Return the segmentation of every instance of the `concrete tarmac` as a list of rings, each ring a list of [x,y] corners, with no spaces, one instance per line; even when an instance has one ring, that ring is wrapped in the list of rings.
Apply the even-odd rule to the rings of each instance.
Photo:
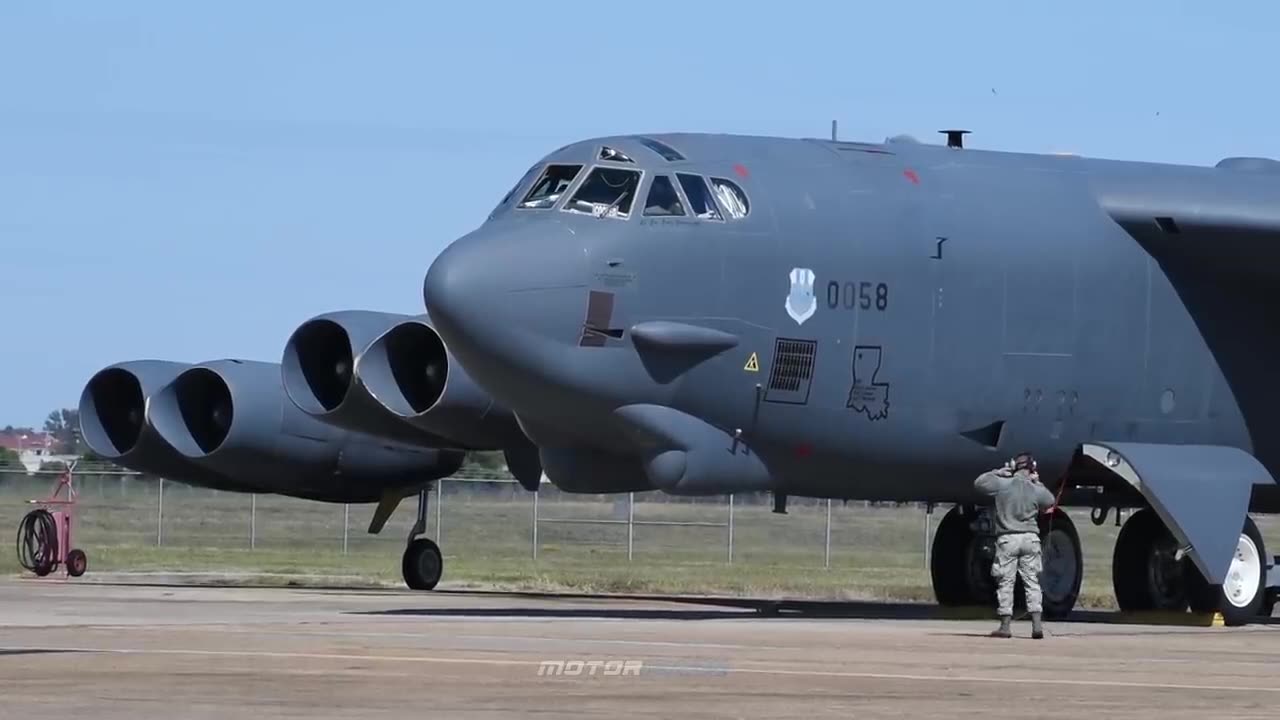
[[[1016,624],[1014,640],[988,638],[993,620],[934,620],[926,607],[843,604],[772,616],[731,603],[479,593],[113,585],[51,579],[0,580],[0,718],[55,717],[114,718],[500,718],[534,716],[549,718],[855,718],[983,717],[1088,718],[1274,718],[1280,703],[1280,624],[1239,628],[1124,625],[1112,622],[1048,623],[1049,639],[1031,641],[1029,621]]]

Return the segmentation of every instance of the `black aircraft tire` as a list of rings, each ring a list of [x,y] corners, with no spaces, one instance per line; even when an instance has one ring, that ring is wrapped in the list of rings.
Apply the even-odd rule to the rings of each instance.
[[[1078,599],[1082,584],[1084,564],[1079,534],[1071,518],[1062,509],[1055,509],[1051,515],[1041,515],[1039,521],[1042,539],[1042,557],[1044,569],[1041,577],[1043,618],[1060,621],[1070,615]],[[1062,557],[1061,563],[1070,563],[1063,569],[1057,561],[1051,564],[1065,572],[1066,578],[1049,575],[1050,555],[1054,549],[1053,558]],[[1045,589],[1046,585],[1058,588],[1061,580],[1064,586],[1060,592],[1050,592]]]
[[[1256,581],[1245,580],[1252,588],[1236,586],[1248,599],[1239,598],[1233,601],[1222,585],[1211,585],[1187,557],[1188,594],[1193,612],[1204,613],[1221,612],[1225,625],[1232,626],[1245,625],[1262,615],[1267,593],[1266,578],[1267,573],[1265,548],[1262,537],[1253,520],[1246,515],[1235,557],[1239,557],[1242,551],[1246,554],[1246,566],[1256,560],[1259,571]],[[1228,575],[1237,571],[1233,566]],[[1247,595],[1249,588],[1253,590],[1252,595]],[[1256,556],[1248,559],[1248,555]]]
[[[967,577],[968,549],[974,535],[961,508],[957,506],[945,513],[936,530],[932,545],[930,568],[932,585],[938,604],[945,606],[966,606],[974,603]]]
[[[433,590],[441,578],[443,566],[442,553],[435,542],[426,538],[418,538],[407,545],[402,558],[402,574],[408,588],[416,590]]]
[[[1151,509],[1142,509],[1132,514],[1122,527],[1115,544],[1112,565],[1113,590],[1120,610],[1127,612],[1156,610],[1183,611],[1187,608],[1187,590],[1185,586],[1189,561],[1170,562],[1163,568],[1156,565],[1153,555],[1159,546],[1165,546],[1162,552],[1171,552],[1176,543],[1160,517]]]
[[[1120,610],[1126,612],[1153,610],[1154,602],[1141,579],[1145,574],[1150,533],[1148,527],[1150,518],[1156,517],[1150,510],[1141,510],[1131,516],[1123,525],[1118,535],[1113,549],[1112,570],[1113,592]]]

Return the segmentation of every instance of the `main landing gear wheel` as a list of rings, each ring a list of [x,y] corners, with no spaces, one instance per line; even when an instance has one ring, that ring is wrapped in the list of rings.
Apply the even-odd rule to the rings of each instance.
[[[990,573],[992,557],[990,551],[971,527],[977,515],[957,506],[945,513],[936,530],[931,551],[931,577],[936,599],[942,606],[994,605],[994,587]]]
[[[1153,510],[1143,509],[1133,513],[1124,524],[1117,538],[1112,561],[1113,590],[1120,610],[1128,612],[1156,610],[1183,611],[1188,607],[1188,592],[1189,572],[1193,567],[1187,558],[1178,559],[1178,546],[1176,540]]]
[[[942,606],[976,605],[994,608],[996,604],[996,585],[991,573],[994,556],[994,536],[974,529],[980,514],[957,506],[944,515],[935,535],[931,556],[931,574],[936,598]],[[1042,515],[1039,521],[1042,551],[1042,568],[1041,579],[1043,614],[1044,619],[1063,619],[1071,613],[1079,595],[1083,574],[1082,550],[1078,533],[1073,522],[1065,512],[1056,509],[1052,515]],[[1015,587],[1014,608],[1025,609],[1025,591],[1019,578]]]
[[[1246,517],[1225,581],[1222,585],[1210,585],[1188,557],[1177,558],[1178,543],[1155,512],[1148,508],[1132,514],[1118,536],[1113,557],[1113,585],[1118,605],[1125,611],[1152,610],[1191,611],[1204,614],[1220,612],[1226,625],[1242,625],[1266,613],[1265,549],[1261,535],[1251,518]]]
[[[435,542],[426,538],[419,538],[409,543],[405,550],[402,560],[402,573],[408,587],[415,590],[433,590],[441,578],[443,566],[442,556],[439,548]]]
[[[1220,585],[1210,585],[1188,559],[1188,600],[1192,610],[1199,613],[1221,612],[1225,625],[1234,626],[1246,624],[1261,615],[1266,599],[1266,558],[1263,540],[1255,524],[1247,515],[1225,581]]]
[[[1083,574],[1082,546],[1075,525],[1068,514],[1056,507],[1051,514],[1041,514],[1039,522],[1041,530],[1042,562],[1043,567],[1041,577],[1043,617],[1047,619],[1062,619],[1069,615],[1077,601],[1082,584]]]

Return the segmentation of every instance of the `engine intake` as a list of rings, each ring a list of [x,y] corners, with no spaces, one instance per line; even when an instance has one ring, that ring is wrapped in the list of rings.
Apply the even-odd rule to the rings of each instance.
[[[369,394],[355,373],[357,359],[371,341],[389,328],[413,316],[358,310],[348,310],[319,315],[301,324],[286,342],[281,365],[281,375],[285,392],[292,403],[303,412],[333,427],[369,434],[423,447],[440,447],[448,444],[447,440],[415,427],[380,404]]]
[[[260,491],[333,502],[368,502],[378,499],[390,487],[408,492],[457,470],[463,459],[462,451],[421,448],[334,427],[306,414],[286,399],[279,364],[228,359],[204,363],[184,370],[154,395],[148,413],[157,432],[178,452],[200,466],[247,482]]]
[[[114,458],[127,454],[136,447],[143,431],[145,419],[145,399],[141,383],[133,373],[120,367],[112,367],[101,371],[94,376],[87,385],[81,401],[81,430],[86,442],[96,453],[105,457]]]
[[[82,390],[79,406],[79,418],[83,440],[93,452],[135,471],[181,480],[190,484],[227,490],[250,491],[249,486],[196,464],[168,444],[155,429],[150,419],[149,406],[153,394],[191,366],[183,363],[154,360],[141,360],[115,364],[96,372]]]
[[[375,339],[356,361],[356,375],[370,394],[386,408],[419,428],[470,449],[503,449],[528,443],[511,412],[496,403],[488,393],[470,378],[464,368],[453,359],[439,334],[426,322],[416,319],[395,325]]]

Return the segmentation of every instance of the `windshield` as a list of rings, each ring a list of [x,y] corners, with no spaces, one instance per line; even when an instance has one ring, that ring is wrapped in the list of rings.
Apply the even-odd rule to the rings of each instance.
[[[629,217],[642,174],[638,171],[596,166],[590,173],[569,202],[563,207],[566,211],[589,214],[598,216],[625,219]]]
[[[552,207],[557,202],[561,195],[572,183],[582,169],[582,165],[572,164],[553,164],[548,166],[539,179],[530,190],[518,207],[528,209],[539,209]]]

